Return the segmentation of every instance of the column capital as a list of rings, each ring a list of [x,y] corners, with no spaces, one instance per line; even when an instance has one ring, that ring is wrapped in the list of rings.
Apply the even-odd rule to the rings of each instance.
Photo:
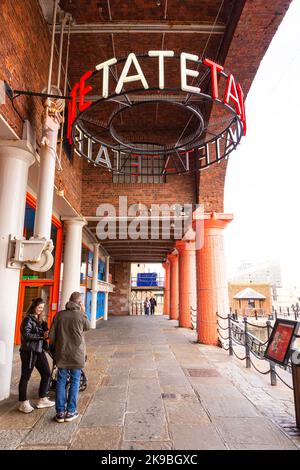
[[[74,225],[83,226],[87,225],[87,222],[85,218],[81,217],[62,217],[61,220],[65,223],[63,224],[70,225]]]
[[[184,240],[178,240],[175,245],[177,250],[178,250],[179,254],[185,253],[189,253],[193,254],[195,251],[195,241],[191,240],[186,240],[182,239]]]
[[[5,158],[9,157],[25,161],[30,166],[35,162],[37,153],[31,144],[26,140],[19,140],[0,140],[0,158]]]
[[[178,252],[177,250],[173,250],[172,253],[168,254],[167,256],[167,260],[171,263],[178,259]]]
[[[170,266],[170,262],[167,258],[162,264],[163,268],[166,269]]]
[[[224,229],[227,225],[229,223],[233,220],[233,214],[229,213],[216,213],[218,212],[203,213],[195,211],[193,214],[193,228],[196,229],[196,225],[198,221],[203,221],[205,230],[206,229],[214,228],[219,229]]]

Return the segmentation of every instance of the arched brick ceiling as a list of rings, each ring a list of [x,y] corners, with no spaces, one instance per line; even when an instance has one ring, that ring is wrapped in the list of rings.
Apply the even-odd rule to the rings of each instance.
[[[151,49],[169,49],[179,53],[183,51],[206,56],[224,65],[225,71],[233,73],[242,86],[246,96],[262,59],[289,5],[292,0],[275,0],[268,2],[257,0],[185,0],[161,0],[159,7],[156,0],[133,0],[129,2],[118,0],[60,0],[61,9],[71,13],[75,20],[74,30],[82,32],[73,32],[71,36],[70,61],[70,81],[73,85],[85,71],[94,68],[96,64],[115,56],[119,58],[127,56],[129,52],[144,53]],[[198,200],[204,203],[206,211],[223,212],[224,185],[227,163],[224,161],[197,176],[195,187],[198,191]],[[170,247],[169,243],[163,243],[159,240],[148,246],[140,241],[141,255],[134,243],[127,245],[121,243],[106,247],[118,258],[136,261],[148,249],[149,259],[153,259],[162,260]],[[172,25],[183,30],[189,23],[193,28],[203,24],[203,32],[171,32]],[[174,119],[170,120],[162,113],[160,122],[165,121],[164,127],[170,131],[170,126],[176,126],[176,122],[180,123],[182,116],[178,115],[178,120]],[[149,32],[149,25],[164,25],[166,32]],[[203,33],[205,26],[211,29],[213,25],[218,27],[218,34]],[[171,80],[177,72],[170,67],[165,78]],[[150,70],[146,65],[145,74],[152,74],[152,80],[157,78],[157,71]],[[129,31],[131,25],[144,27],[144,31],[135,32]],[[216,109],[207,110],[211,120],[216,116]],[[140,124],[142,129],[147,122],[147,117],[144,122],[141,115]],[[108,32],[101,32],[101,28],[107,28],[111,25],[112,30]],[[128,32],[114,27],[118,26],[128,27]],[[204,86],[210,87],[209,79]],[[182,177],[190,181],[190,176]],[[139,124],[134,122],[134,127]]]

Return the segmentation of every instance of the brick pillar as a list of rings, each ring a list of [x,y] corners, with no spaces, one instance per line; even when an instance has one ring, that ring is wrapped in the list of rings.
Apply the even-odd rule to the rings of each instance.
[[[178,267],[178,254],[173,252],[172,254],[168,255],[168,260],[170,263],[170,320],[178,320],[179,316],[179,290]]]
[[[193,304],[196,289],[195,268],[195,242],[190,240],[186,241],[182,240],[175,243],[179,254],[179,327],[191,328],[191,314],[190,309]]]
[[[171,262],[167,261],[163,263],[163,266],[165,270],[164,289],[164,314],[166,315],[170,315],[170,263]]]
[[[225,317],[229,312],[228,289],[225,268],[225,259],[223,237],[223,230],[233,217],[231,214],[215,213],[204,214],[204,240],[203,247],[196,250],[197,297],[197,324],[198,342],[205,344],[218,345],[217,322],[216,312]]]
[[[111,299],[110,314],[118,316],[125,315],[129,315],[130,313],[131,288],[130,281],[130,270],[131,266],[130,262],[115,261],[114,263],[111,263],[111,267],[113,275],[113,283],[115,286],[114,292],[111,295]]]

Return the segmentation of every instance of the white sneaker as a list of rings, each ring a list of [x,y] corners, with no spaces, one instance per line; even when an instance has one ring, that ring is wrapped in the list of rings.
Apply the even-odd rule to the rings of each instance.
[[[29,413],[33,411],[34,409],[31,405],[29,401],[30,400],[25,400],[27,401],[20,402],[20,406],[19,406],[18,410],[24,413]]]
[[[55,402],[48,399],[48,397],[43,397],[45,398],[40,398],[36,405],[36,407],[40,409],[42,408],[46,408],[55,406]]]

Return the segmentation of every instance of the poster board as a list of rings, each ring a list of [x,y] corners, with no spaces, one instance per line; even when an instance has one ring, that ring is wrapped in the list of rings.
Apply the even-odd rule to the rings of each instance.
[[[296,335],[299,328],[299,324],[297,321],[282,319],[277,319],[274,326],[269,340],[267,346],[265,353],[265,358],[271,361],[281,365],[286,365],[289,359],[290,349],[294,341]]]

